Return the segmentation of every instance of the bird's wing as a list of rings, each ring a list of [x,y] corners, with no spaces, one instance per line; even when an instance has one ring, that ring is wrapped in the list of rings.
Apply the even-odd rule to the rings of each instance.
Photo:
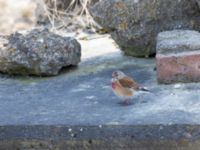
[[[139,86],[135,81],[128,77],[123,77],[125,78],[119,79],[119,82],[123,87],[127,88],[131,88],[135,90],[138,90],[139,88]]]

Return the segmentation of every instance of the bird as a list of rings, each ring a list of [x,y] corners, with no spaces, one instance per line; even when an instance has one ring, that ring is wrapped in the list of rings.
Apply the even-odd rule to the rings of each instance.
[[[112,74],[112,81],[111,79],[112,84],[111,84],[113,92],[114,92],[116,96],[120,98],[122,101],[119,103],[125,105],[129,105],[130,103],[130,99],[134,97],[139,91],[143,91],[148,92],[150,91],[146,88],[142,87],[135,81],[130,77],[126,75],[126,74],[119,70],[118,71],[114,71]]]

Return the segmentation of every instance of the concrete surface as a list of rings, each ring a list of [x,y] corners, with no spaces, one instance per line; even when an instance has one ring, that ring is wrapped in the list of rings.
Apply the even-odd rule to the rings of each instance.
[[[7,76],[2,74],[0,79],[0,149],[13,149],[24,149],[23,144],[30,146],[28,149],[32,150],[30,145],[36,140],[34,146],[36,150],[41,148],[40,142],[46,142],[48,147],[52,142],[62,150],[62,142],[69,142],[76,149],[87,140],[87,145],[90,140],[95,138],[99,139],[104,138],[96,143],[99,149],[103,148],[106,144],[104,140],[107,140],[107,145],[109,145],[109,139],[113,146],[111,149],[121,143],[124,146],[133,147],[138,145],[133,139],[139,140],[141,136],[151,137],[146,140],[140,140],[141,148],[145,150],[151,146],[152,140],[156,140],[159,150],[163,147],[162,143],[162,137],[169,137],[164,145],[168,146],[172,143],[172,149],[177,149],[177,142],[182,139],[187,141],[186,147],[189,146],[190,150],[194,147],[198,146],[199,138],[198,134],[200,130],[199,124],[200,122],[200,84],[196,83],[187,84],[159,85],[156,79],[155,63],[154,59],[142,59],[124,56],[120,52],[112,43],[108,37],[92,39],[90,42],[80,41],[83,45],[83,53],[82,62],[78,68],[73,68],[69,71],[64,70],[59,76],[48,78],[25,77]],[[146,93],[139,95],[133,99],[132,105],[124,107],[118,104],[119,100],[112,92],[110,86],[111,72],[119,69],[123,71],[132,77],[144,86],[148,87],[152,93]],[[76,139],[77,134],[74,130],[84,131],[84,135],[82,139]],[[193,145],[186,139],[191,139],[195,141],[197,145]],[[99,51],[93,54],[90,58],[88,54],[94,51]],[[68,135],[75,139],[70,142]],[[37,140],[40,141],[37,149]],[[45,149],[56,149],[51,147]],[[163,132],[159,131],[164,128]],[[100,42],[104,42],[103,46]],[[91,147],[87,149],[95,149]]]
[[[200,145],[199,136],[200,130],[199,126],[180,125],[166,126],[161,125],[141,126],[113,126],[102,126],[101,127],[95,126],[33,126],[9,126],[0,128],[1,133],[0,142],[0,149],[3,150],[76,150],[100,150],[120,150],[124,149],[129,150],[198,150]],[[2,140],[2,135],[4,136]],[[15,130],[15,132],[11,131]]]

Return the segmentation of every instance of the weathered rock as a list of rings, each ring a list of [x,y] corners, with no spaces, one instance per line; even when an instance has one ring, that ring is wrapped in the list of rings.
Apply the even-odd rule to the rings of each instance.
[[[200,8],[200,0],[196,0],[199,6]]]
[[[134,56],[147,56],[155,53],[156,37],[159,32],[167,30],[178,29],[191,29],[200,30],[200,12],[196,2],[196,0],[141,0],[103,0],[96,3],[90,10],[91,14],[98,23],[107,30],[110,31],[113,38],[119,45],[126,54]]]
[[[20,74],[43,75],[57,75],[62,68],[71,65],[76,65],[80,62],[81,50],[80,44],[74,39],[70,37],[63,37],[50,32],[46,29],[35,29],[25,34],[15,33],[6,38],[2,38],[0,44],[0,71],[11,74]]]
[[[200,33],[196,31],[182,30],[176,30],[172,31],[160,32],[157,38],[157,53],[156,57],[157,67],[157,77],[159,82],[162,83],[186,82],[195,82],[200,81]]]

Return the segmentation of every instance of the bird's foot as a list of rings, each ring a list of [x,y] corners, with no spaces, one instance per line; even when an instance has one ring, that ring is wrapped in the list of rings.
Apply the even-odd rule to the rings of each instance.
[[[128,106],[132,104],[130,101],[131,100],[125,100],[118,103],[119,104],[123,106]]]
[[[148,101],[141,101],[141,103],[148,103]]]

